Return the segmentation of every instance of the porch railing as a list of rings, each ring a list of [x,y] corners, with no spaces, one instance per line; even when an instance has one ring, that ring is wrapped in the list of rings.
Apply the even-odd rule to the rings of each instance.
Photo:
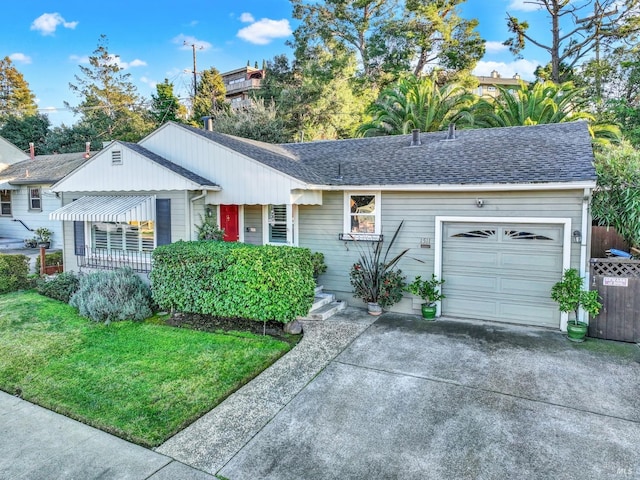
[[[111,270],[119,268],[128,267],[137,272],[146,273],[151,272],[151,252],[129,251],[99,248],[91,248],[86,246],[76,248],[77,265],[81,268],[102,269]]]

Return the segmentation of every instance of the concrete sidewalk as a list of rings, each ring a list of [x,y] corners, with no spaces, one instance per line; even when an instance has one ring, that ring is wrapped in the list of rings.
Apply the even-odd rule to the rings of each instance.
[[[173,480],[177,479],[194,480],[214,479],[215,477],[160,454],[131,443],[0,391],[0,479],[47,480],[60,479],[77,480],[108,479],[121,480]]]

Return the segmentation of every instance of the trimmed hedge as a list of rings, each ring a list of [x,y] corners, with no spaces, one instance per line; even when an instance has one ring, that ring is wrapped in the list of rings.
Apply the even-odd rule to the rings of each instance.
[[[310,249],[285,246],[260,246],[238,243],[207,241],[193,242],[180,242],[156,248],[153,253],[153,267],[150,275],[153,297],[160,308],[183,312],[204,314],[225,318],[240,318],[262,321],[274,320],[285,323],[308,313],[313,301],[314,292],[313,268]]]
[[[0,294],[6,293],[30,287],[29,274],[29,258],[21,254],[14,255],[0,254]]]

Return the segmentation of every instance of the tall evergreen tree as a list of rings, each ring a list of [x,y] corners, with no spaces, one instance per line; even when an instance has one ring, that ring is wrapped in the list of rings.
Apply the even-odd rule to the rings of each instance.
[[[50,125],[49,118],[44,114],[35,114],[26,116],[15,116],[13,115],[6,117],[4,123],[0,129],[0,136],[11,142],[19,148],[25,151],[29,151],[29,143],[33,142],[35,149],[38,154],[44,154],[49,153],[46,143]]]
[[[65,105],[75,113],[81,115],[80,123],[95,130],[100,138],[104,140],[112,140],[137,141],[152,130],[153,124],[142,99],[139,95],[135,86],[130,80],[130,74],[124,73],[118,63],[117,56],[109,53],[107,46],[108,42],[105,35],[101,35],[97,48],[89,58],[90,67],[79,65],[81,75],[75,75],[76,83],[69,83],[70,90],[83,99],[78,106],[72,107],[65,101]]]
[[[228,108],[226,101],[226,89],[222,77],[216,68],[212,67],[201,72],[199,81],[197,82],[196,95],[193,100],[191,120],[195,124],[201,124],[201,118],[207,116],[211,116]]]
[[[37,106],[35,102],[35,96],[21,73],[17,70],[8,56],[0,61],[0,122],[11,116],[14,117],[21,117],[33,115],[37,114]]]
[[[156,85],[156,95],[152,94],[151,112],[150,113],[157,126],[169,121],[179,122],[186,117],[186,109],[180,102],[179,98],[174,95],[174,85],[165,78],[164,82]]]

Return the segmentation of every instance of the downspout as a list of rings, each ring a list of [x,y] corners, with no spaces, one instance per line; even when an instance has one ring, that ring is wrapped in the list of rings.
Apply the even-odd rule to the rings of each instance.
[[[207,196],[207,190],[203,189],[201,194],[197,196],[192,198],[190,201],[190,210],[189,214],[190,224],[188,228],[189,228],[189,240],[193,241],[193,231],[192,227],[195,223],[195,220],[193,216],[194,212],[194,203],[199,200]]]
[[[582,239],[580,247],[580,264],[579,269],[580,275],[584,280],[586,287],[590,286],[590,272],[587,266],[588,262],[587,253],[588,242],[587,239],[591,237],[588,234],[590,216],[589,212],[591,193],[591,188],[585,188],[584,191],[582,205],[582,222],[581,227]],[[585,318],[584,311],[580,310],[580,317],[581,321],[589,320]]]

